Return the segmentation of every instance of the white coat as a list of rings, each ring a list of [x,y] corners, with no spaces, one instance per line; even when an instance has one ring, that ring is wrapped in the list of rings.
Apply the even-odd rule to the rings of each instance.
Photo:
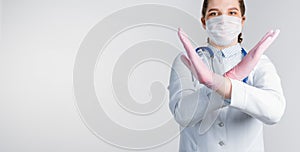
[[[200,134],[199,129],[201,122],[211,112],[205,112],[210,102],[218,102],[210,100],[210,92],[208,88],[201,84],[195,82],[190,71],[180,60],[181,52],[173,62],[170,79],[169,90],[169,97],[170,101],[169,105],[171,112],[181,128],[179,152],[219,152],[223,151],[232,152],[264,152],[263,133],[263,124],[274,124],[280,120],[285,110],[286,104],[281,85],[280,79],[273,64],[264,54],[259,62],[249,76],[247,84],[237,80],[230,79],[232,84],[232,92],[230,105],[224,106],[219,109],[219,115],[207,132]],[[242,60],[241,47],[238,43],[238,45],[219,51],[209,45],[208,47],[212,48],[217,55],[214,57],[221,58],[225,68],[224,72],[230,69]]]

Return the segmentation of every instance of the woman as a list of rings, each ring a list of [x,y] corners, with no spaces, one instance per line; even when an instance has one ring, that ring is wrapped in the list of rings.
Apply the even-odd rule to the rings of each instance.
[[[264,152],[263,133],[263,124],[275,124],[280,120],[285,110],[285,100],[281,86],[280,79],[273,64],[263,53],[279,34],[279,30],[268,32],[257,45],[246,54],[240,43],[242,42],[241,33],[245,20],[245,8],[243,0],[204,0],[201,20],[204,28],[207,32],[208,36],[208,44],[207,48],[213,53],[209,56],[196,52],[180,28],[178,32],[179,37],[183,44],[187,55],[180,53],[174,61],[172,67],[169,89],[170,93],[170,109],[175,119],[182,129],[180,139],[179,152],[186,152],[199,151],[204,152],[225,151],[232,152]],[[213,115],[218,114],[216,119],[210,127],[205,129],[205,133],[200,131],[204,122]],[[217,94],[220,98],[212,98],[213,94]],[[212,65],[204,61],[211,59]],[[216,68],[215,65],[221,65],[222,68]],[[211,108],[210,105],[222,105]],[[194,77],[199,83],[194,84]]]

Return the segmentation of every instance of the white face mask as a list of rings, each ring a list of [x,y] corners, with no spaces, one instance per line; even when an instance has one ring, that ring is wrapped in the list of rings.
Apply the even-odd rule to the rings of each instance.
[[[242,30],[242,25],[241,23],[242,19],[237,17],[229,16],[225,15],[221,15],[221,16],[211,18],[206,21],[206,29],[209,39],[214,43],[219,46],[227,46],[234,42]]]

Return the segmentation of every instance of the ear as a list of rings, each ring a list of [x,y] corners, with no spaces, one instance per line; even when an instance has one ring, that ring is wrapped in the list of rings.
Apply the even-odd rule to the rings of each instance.
[[[242,18],[242,26],[244,27],[245,22],[246,18],[244,15]]]
[[[205,18],[203,17],[201,18],[202,26],[206,31],[206,25]]]

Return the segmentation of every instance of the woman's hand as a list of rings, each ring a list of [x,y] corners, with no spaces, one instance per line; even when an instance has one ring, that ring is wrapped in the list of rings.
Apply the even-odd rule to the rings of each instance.
[[[211,86],[213,82],[213,72],[209,70],[194,50],[194,49],[187,37],[185,33],[179,28],[178,31],[178,35],[187,53],[188,57],[188,59],[185,55],[181,55],[181,59],[183,62],[192,72],[200,82],[206,85]]]
[[[181,55],[181,59],[184,64],[188,67],[193,74],[199,81],[199,82],[216,91],[221,95],[225,97],[226,98],[230,98],[231,94],[231,83],[229,79],[215,73],[208,69],[201,59],[199,57],[197,53],[195,52],[193,47],[187,37],[185,33],[179,28],[178,31],[178,35],[187,53],[188,57],[184,56],[186,55]]]
[[[249,52],[243,59],[240,63],[224,74],[224,76],[230,78],[238,80],[242,80],[247,77],[256,65],[262,55],[273,42],[276,39],[280,32],[280,30],[276,30],[276,31],[271,30],[262,38],[254,48],[249,51]]]

